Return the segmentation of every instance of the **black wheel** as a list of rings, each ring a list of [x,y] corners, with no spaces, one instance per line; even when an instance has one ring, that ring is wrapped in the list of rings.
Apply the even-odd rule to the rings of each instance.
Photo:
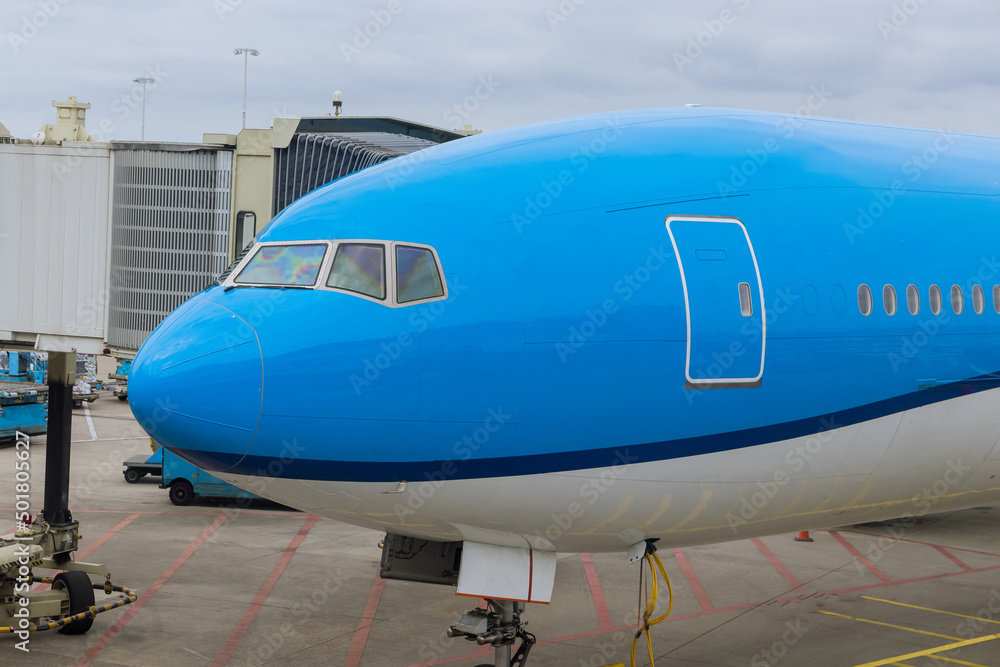
[[[126,401],[127,399],[127,394],[120,394],[118,395],[117,396],[118,400],[122,401]]]
[[[169,492],[169,497],[172,503],[179,506],[185,506],[191,504],[195,495],[192,484],[186,480],[177,480],[171,484]]]
[[[89,610],[95,603],[94,591],[89,577],[86,573],[77,571],[68,571],[57,574],[54,578],[53,589],[64,588],[69,596],[70,616]],[[89,631],[94,622],[94,618],[85,618],[73,622],[59,628],[60,634],[73,635],[83,634]]]
[[[142,478],[144,474],[133,468],[128,468],[124,473],[125,481],[132,484],[138,483]]]
[[[82,408],[83,402],[82,400],[75,400],[73,404],[75,409],[76,408]]]

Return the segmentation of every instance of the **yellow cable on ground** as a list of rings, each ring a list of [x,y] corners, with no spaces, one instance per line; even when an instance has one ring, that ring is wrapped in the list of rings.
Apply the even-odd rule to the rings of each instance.
[[[673,601],[672,587],[661,560],[657,554],[654,546],[650,543],[643,558],[649,568],[652,581],[645,609],[642,614],[641,624],[634,637],[631,649],[631,667],[636,667],[636,647],[639,639],[645,632],[648,653],[650,661],[650,667],[655,667],[649,628],[663,621],[669,614],[672,609]],[[652,618],[655,611],[658,599],[658,581],[657,572],[653,565],[654,560],[661,575],[668,588],[669,596],[669,602],[667,610],[660,616],[656,618]],[[640,590],[642,585],[642,570],[640,570]]]

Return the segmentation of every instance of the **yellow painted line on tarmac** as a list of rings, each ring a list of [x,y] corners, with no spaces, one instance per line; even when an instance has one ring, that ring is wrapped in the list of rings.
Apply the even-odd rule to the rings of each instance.
[[[951,612],[925,607],[898,602],[864,595],[860,597],[869,600],[876,601],[904,607],[965,618],[988,623],[992,623],[1000,625],[1000,621],[982,618],[974,616]]]
[[[955,641],[960,641],[960,638],[941,634],[923,630],[914,629],[909,627],[882,622],[869,619],[865,619],[837,613],[825,611],[819,611],[824,614],[876,625],[935,637]],[[908,656],[900,656],[899,659],[902,659]],[[891,664],[891,662],[887,662],[882,664]]]
[[[934,657],[935,659],[956,664],[963,665],[967,667],[988,667],[990,666],[950,658],[943,656],[935,655]]]
[[[901,660],[905,660],[913,658],[932,656],[938,653],[945,652],[963,647],[1000,639],[1000,634],[995,634],[949,644],[926,650],[903,655],[896,656],[882,660],[857,665],[854,667],[879,667],[896,664]]]

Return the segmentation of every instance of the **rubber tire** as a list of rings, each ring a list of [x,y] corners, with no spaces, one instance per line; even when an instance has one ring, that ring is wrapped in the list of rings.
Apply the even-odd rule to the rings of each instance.
[[[68,594],[70,606],[70,616],[86,611],[95,604],[95,597],[90,578],[86,573],[78,571],[68,571],[57,574],[54,578],[54,589],[60,581]],[[90,630],[94,622],[94,618],[86,618],[71,623],[59,628],[57,632],[68,635],[75,635],[84,634]]]
[[[126,482],[133,484],[138,483],[146,474],[132,468],[128,468],[124,473],[124,477]]]
[[[127,395],[125,394],[121,394],[117,395],[118,400],[122,401],[126,401],[127,399]]]
[[[192,484],[186,480],[177,480],[170,485],[169,496],[172,503],[178,506],[183,506],[190,505],[195,496]]]

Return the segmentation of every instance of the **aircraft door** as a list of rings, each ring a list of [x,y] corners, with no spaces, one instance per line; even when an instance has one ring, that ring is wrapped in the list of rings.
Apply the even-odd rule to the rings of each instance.
[[[665,221],[677,260],[683,289],[687,322],[687,339],[685,369],[686,387],[699,389],[720,388],[759,387],[762,379],[766,338],[766,322],[760,273],[749,234],[740,220],[734,218],[690,216],[668,216]]]

